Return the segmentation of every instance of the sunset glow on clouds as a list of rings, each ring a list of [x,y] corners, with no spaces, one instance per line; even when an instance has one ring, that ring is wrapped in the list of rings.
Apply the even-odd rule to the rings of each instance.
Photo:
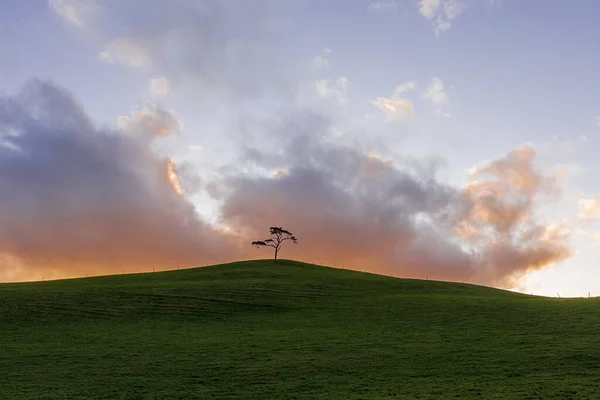
[[[286,227],[299,238],[298,245],[282,249],[282,257],[397,276],[466,281],[549,295],[578,296],[599,290],[589,284],[600,277],[593,264],[600,247],[600,187],[593,175],[600,130],[594,120],[600,109],[600,95],[594,90],[599,59],[586,51],[570,48],[557,67],[550,61],[556,54],[536,41],[538,36],[569,29],[583,15],[600,12],[595,4],[566,12],[558,2],[542,9],[515,2],[464,2],[459,0],[342,2],[206,1],[50,1],[46,4],[4,5],[0,18],[11,35],[3,35],[0,56],[0,259],[0,281],[29,280],[177,268],[271,255],[249,245],[274,225]],[[37,21],[38,32],[25,31],[26,21]],[[522,16],[543,13],[533,26]],[[582,32],[579,42],[597,43]],[[46,41],[30,39],[44,30]],[[600,27],[589,27],[597,40]]]

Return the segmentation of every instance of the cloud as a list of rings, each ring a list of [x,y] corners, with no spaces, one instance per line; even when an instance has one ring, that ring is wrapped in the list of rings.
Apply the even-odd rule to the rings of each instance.
[[[14,146],[0,148],[0,256],[13,262],[8,271],[0,270],[0,279],[20,280],[71,276],[128,271],[174,268],[178,265],[197,265],[205,262],[225,260],[229,251],[235,259],[235,244],[233,238],[206,224],[197,216],[193,205],[180,195],[174,181],[178,168],[170,158],[158,156],[151,148],[159,139],[154,117],[164,112],[156,108],[149,121],[142,115],[131,118],[135,128],[128,134],[96,128],[79,105],[65,90],[44,82],[32,81],[18,95],[0,98],[0,126],[18,133],[4,138]]]
[[[226,197],[222,212],[224,222],[234,230],[246,233],[247,237],[260,236],[267,221],[275,221],[292,230],[302,245],[284,250],[287,257],[296,257],[302,260],[359,269],[366,268],[372,271],[420,276],[438,271],[440,277],[468,276],[471,265],[467,256],[437,233],[433,227],[438,218],[449,205],[454,191],[426,177],[420,177],[416,171],[395,169],[390,164],[348,147],[340,146],[317,139],[317,135],[301,136],[291,140],[284,149],[287,173],[275,179],[253,176],[232,178],[227,182],[230,194]],[[426,226],[419,225],[417,215],[424,212],[434,218],[434,223]],[[315,133],[328,131],[326,126],[319,126],[317,118],[316,125],[308,130]]]
[[[0,122],[19,134],[6,136],[7,145],[0,148],[0,253],[11,260],[10,276],[20,279],[51,273],[57,276],[149,268],[150,263],[196,265],[236,258],[270,256],[249,246],[274,223],[289,229],[299,237],[299,245],[284,249],[284,257],[383,273],[504,285],[527,271],[564,260],[570,254],[567,231],[538,214],[538,199],[554,188],[553,182],[533,168],[535,152],[520,148],[476,168],[464,188],[440,182],[435,164],[394,154],[385,143],[377,145],[368,132],[345,133],[357,127],[338,126],[321,102],[309,111],[298,106],[293,88],[307,84],[287,75],[290,65],[306,65],[290,58],[274,21],[265,10],[267,2],[209,1],[184,3],[180,9],[161,3],[155,7],[143,7],[145,2],[131,1],[141,7],[128,7],[101,36],[104,61],[132,67],[146,79],[165,76],[174,91],[184,88],[216,102],[220,94],[255,100],[267,92],[282,103],[263,120],[232,101],[228,139],[237,145],[232,151],[238,158],[203,173],[194,187],[222,206],[213,226],[201,219],[187,199],[192,172],[170,155],[157,155],[163,137],[181,131],[181,124],[172,109],[153,103],[119,119],[119,131],[97,129],[69,94],[48,84],[36,84],[19,95],[0,101]],[[402,97],[417,85],[407,81],[387,97],[377,97],[372,103],[394,121],[412,116],[413,102]],[[315,92],[323,98],[347,102],[348,79],[308,81],[313,101]],[[438,108],[448,101],[443,84],[427,97]],[[458,14],[441,1],[432,18],[453,19]],[[119,25],[134,18],[153,21],[146,26]],[[105,13],[115,16],[117,11],[107,1]]]
[[[397,1],[395,0],[376,0],[378,1],[373,1],[369,3],[368,9],[374,11],[381,12],[390,10],[397,9],[398,5]]]
[[[446,108],[448,104],[448,96],[446,91],[444,82],[439,78],[435,77],[430,80],[430,83],[425,93],[423,93],[422,98],[428,101],[435,107],[433,112],[435,117],[440,118],[450,118],[452,115]]]
[[[460,216],[457,231],[462,237],[467,238],[483,259],[481,273],[490,275],[488,279],[499,280],[503,276],[513,276],[517,273],[540,268],[566,259],[572,254],[568,242],[569,232],[558,224],[543,220],[535,214],[536,201],[541,197],[551,198],[557,194],[557,177],[541,175],[533,166],[535,151],[532,147],[521,146],[501,158],[471,169],[471,180],[465,185],[463,192],[470,203],[469,212]]]
[[[578,203],[579,212],[577,216],[581,219],[591,220],[595,220],[600,219],[600,195],[596,195],[591,197],[581,198]]]
[[[398,86],[394,90],[391,98],[385,97],[378,97],[371,103],[374,105],[382,111],[383,111],[389,121],[403,120],[412,117],[414,113],[414,108],[411,101],[402,97],[403,94],[416,88],[417,85],[415,81],[408,81]]]
[[[95,26],[90,35],[100,60],[115,65],[120,65],[142,70],[149,77],[168,77],[171,89],[176,89],[180,95],[193,96],[196,100],[201,97],[214,100],[214,95],[227,96],[229,100],[242,101],[254,98],[257,93],[270,94],[290,91],[288,76],[296,72],[298,63],[290,62],[288,55],[292,53],[284,41],[281,33],[288,29],[288,24],[284,23],[285,10],[292,5],[280,5],[268,0],[258,0],[249,4],[230,0],[178,1],[176,7],[166,2],[155,2],[150,8],[144,0],[129,0],[126,6],[120,6],[118,2],[103,2],[103,23]],[[143,21],[134,24],[130,21]],[[228,28],[235,25],[234,31]]]
[[[445,105],[448,101],[448,96],[445,90],[445,86],[443,81],[439,78],[436,77],[431,79],[427,91],[423,94],[423,98],[429,101],[433,104],[438,106]]]
[[[167,78],[163,77],[160,77],[156,78],[152,78],[150,81],[150,91],[155,94],[167,94],[169,91],[170,84]]]
[[[147,106],[121,121],[121,131],[99,130],[67,92],[44,82],[32,82],[18,95],[0,99],[0,124],[9,134],[2,138],[13,146],[0,148],[0,256],[11,263],[0,278],[20,280],[130,271],[197,265],[239,258],[267,256],[248,246],[275,222],[293,231],[301,239],[298,246],[284,249],[285,257],[395,275],[507,285],[527,271],[561,261],[570,255],[567,231],[536,214],[537,199],[556,190],[556,182],[534,170],[535,151],[525,146],[472,169],[470,179],[463,189],[439,182],[435,165],[403,157],[362,151],[360,145],[328,140],[328,134],[334,127],[328,116],[293,106],[272,125],[261,124],[264,138],[277,138],[277,146],[263,146],[230,165],[245,165],[245,169],[229,168],[221,171],[220,178],[199,185],[222,205],[217,225],[204,223],[186,197],[189,171],[168,156],[160,156],[154,150],[164,136],[176,131],[177,120],[171,111],[157,105]]]
[[[149,104],[144,107],[132,113],[131,116],[122,116],[118,117],[118,126],[127,134],[144,141],[149,142],[160,136],[164,137],[179,133],[182,131],[182,124],[175,114],[174,110],[170,110],[159,104]]]
[[[135,68],[139,68],[151,66],[152,60],[144,48],[138,44],[126,38],[117,38],[110,42],[103,51],[99,53],[99,59],[106,62],[113,64],[121,63]]]
[[[600,129],[600,115],[595,117],[594,116],[594,121],[598,128],[599,127]]]
[[[437,36],[451,28],[452,21],[458,17],[462,12],[465,6],[464,2],[461,0],[419,0],[417,4],[419,8],[419,13],[425,18],[432,21],[436,35]]]
[[[452,114],[450,112],[444,111],[444,110],[440,108],[436,108],[435,110],[434,108],[434,115],[439,118],[448,118],[452,117]]]
[[[330,128],[326,118],[307,118],[304,114],[293,117],[282,117],[287,123],[276,129],[286,133],[265,132],[266,137],[279,137],[282,141],[276,154],[264,154],[240,162],[261,164],[268,159],[270,165],[280,163],[279,168],[287,172],[274,179],[268,176],[248,175],[232,175],[224,182],[222,222],[248,239],[259,237],[270,221],[275,221],[293,231],[300,241],[299,246],[285,250],[287,256],[306,261],[404,276],[467,281],[500,285],[510,285],[527,271],[561,261],[569,257],[568,233],[561,226],[536,215],[536,199],[555,189],[553,179],[538,173],[533,166],[534,152],[528,148],[519,148],[502,157],[472,169],[473,176],[464,188],[453,187],[436,180],[436,171],[423,163],[395,156],[392,161],[383,161],[380,156],[361,152],[358,148],[324,140],[325,134]]]
[[[414,112],[412,103],[408,100],[404,99],[396,99],[381,97],[377,97],[373,104],[379,108],[380,110],[384,112],[388,119],[392,120],[403,119],[407,118],[412,117]]]
[[[345,77],[339,77],[333,82],[326,79],[317,81],[313,84],[317,93],[320,97],[328,99],[331,98],[337,99],[336,100],[341,103],[346,103],[348,100],[347,96],[348,88],[350,81]]]
[[[588,247],[593,249],[596,250],[600,247],[600,230],[591,230],[579,229],[575,232],[578,234],[586,240]]]
[[[329,56],[333,50],[329,49],[325,49],[322,53],[316,56],[312,59],[310,64],[312,68],[317,69],[324,68],[328,68],[329,66]]]
[[[420,0],[418,4],[419,6],[419,11],[422,16],[428,19],[432,19],[435,15],[440,7],[441,3],[441,0]]]
[[[380,156],[372,152],[367,154],[367,157],[377,161],[378,162],[382,162],[387,165],[390,166],[393,164],[393,160],[389,159],[384,161],[382,161],[382,158]]]
[[[48,4],[51,10],[68,23],[82,28],[85,25],[86,17],[90,16],[97,8],[96,2],[93,0],[48,0]]]
[[[415,89],[417,85],[415,81],[408,81],[400,85],[394,90],[393,95],[394,98],[398,98],[401,94]]]

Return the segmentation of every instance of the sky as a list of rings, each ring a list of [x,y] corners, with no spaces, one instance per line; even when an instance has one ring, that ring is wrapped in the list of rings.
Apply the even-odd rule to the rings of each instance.
[[[600,270],[595,266],[600,247],[600,184],[594,172],[600,165],[596,152],[600,142],[600,3],[594,0],[405,0],[201,0],[34,0],[0,3],[0,281],[25,281],[168,269],[271,256],[269,249],[255,249],[250,242],[266,238],[270,226],[282,226],[295,234],[299,243],[286,243],[279,257],[396,276],[470,282],[547,296],[600,296]]]

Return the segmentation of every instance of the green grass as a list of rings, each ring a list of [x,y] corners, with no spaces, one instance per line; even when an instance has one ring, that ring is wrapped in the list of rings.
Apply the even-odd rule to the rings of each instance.
[[[474,285],[390,278],[287,261],[254,261],[187,270],[45,282],[0,285],[0,399],[209,399],[214,398],[267,399],[448,399],[453,398],[510,399],[580,399],[600,398],[600,299],[554,299],[528,296]]]

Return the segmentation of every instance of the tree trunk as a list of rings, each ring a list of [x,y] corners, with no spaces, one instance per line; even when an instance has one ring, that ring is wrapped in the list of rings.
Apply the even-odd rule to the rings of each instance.
[[[280,249],[276,248],[275,247],[274,260],[277,260],[278,250]]]

